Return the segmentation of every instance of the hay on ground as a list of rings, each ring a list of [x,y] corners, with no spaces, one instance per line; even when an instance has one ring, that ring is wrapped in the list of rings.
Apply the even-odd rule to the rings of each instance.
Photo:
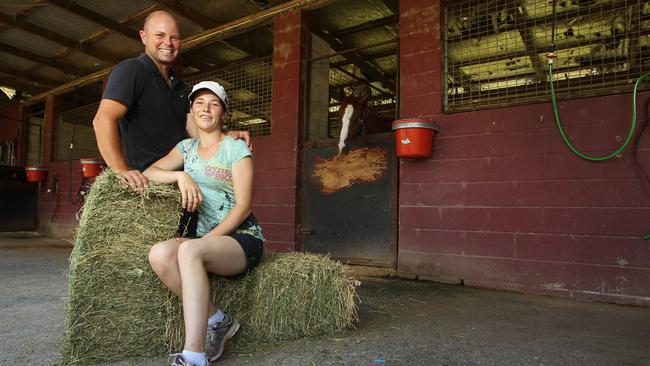
[[[153,185],[141,195],[124,188],[114,174],[107,172],[98,177],[86,201],[70,262],[69,293],[64,337],[61,342],[61,363],[66,365],[91,364],[137,358],[163,356],[171,350],[181,350],[184,334],[180,300],[165,288],[150,269],[147,259],[149,248],[155,243],[173,236],[178,224],[180,209],[178,189],[168,185]],[[345,275],[343,265],[320,255],[301,253],[266,254],[260,266],[243,279],[232,281],[215,276],[209,281],[215,303],[239,319],[243,326],[228,347],[248,349],[257,345],[337,332],[352,326],[357,319],[355,287],[359,284]]]

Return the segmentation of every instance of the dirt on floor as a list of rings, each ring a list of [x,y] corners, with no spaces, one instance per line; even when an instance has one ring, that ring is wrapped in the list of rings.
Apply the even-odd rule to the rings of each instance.
[[[367,277],[385,275],[382,271],[356,273],[362,284],[359,289],[359,322],[356,328],[344,333],[262,347],[251,353],[241,354],[227,348],[223,356],[215,365],[574,365],[650,365],[650,309],[475,289],[424,282],[382,277]],[[65,271],[70,244],[46,238],[14,238],[0,237],[0,319],[0,364],[51,365],[57,360],[57,343],[63,333],[63,302],[67,292]],[[123,361],[110,365],[164,365],[165,356],[156,359]]]

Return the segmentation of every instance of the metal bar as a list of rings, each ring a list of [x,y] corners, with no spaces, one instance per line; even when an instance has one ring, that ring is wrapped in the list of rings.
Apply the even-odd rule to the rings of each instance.
[[[396,15],[391,15],[386,17],[373,20],[353,27],[338,30],[332,33],[332,36],[337,37],[345,36],[354,33],[374,28],[376,28],[399,22],[399,17]]]
[[[309,62],[317,61],[323,59],[330,58],[334,56],[346,54],[351,52],[355,52],[360,50],[373,48],[376,47],[388,44],[395,43],[399,40],[395,39],[391,39],[391,40],[375,43],[370,45],[357,47],[348,49],[342,51],[331,53],[330,54],[317,57],[306,60]],[[348,64],[353,62],[349,61]]]
[[[216,27],[187,38],[183,42],[183,47],[187,50],[208,42],[220,39],[225,38],[233,33],[252,28],[257,25],[270,20],[275,17],[298,9],[307,9],[311,10],[325,6],[341,0],[293,0],[274,7],[236,20]]]

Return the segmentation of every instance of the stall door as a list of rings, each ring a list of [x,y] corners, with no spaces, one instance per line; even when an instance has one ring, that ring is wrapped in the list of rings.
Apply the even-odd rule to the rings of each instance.
[[[396,242],[397,182],[397,162],[390,134],[365,136],[351,146],[349,152],[344,155],[337,155],[336,141],[328,140],[312,143],[303,152],[302,223],[297,230],[301,236],[304,250],[308,252],[328,254],[333,258],[349,263],[391,267],[395,265]]]

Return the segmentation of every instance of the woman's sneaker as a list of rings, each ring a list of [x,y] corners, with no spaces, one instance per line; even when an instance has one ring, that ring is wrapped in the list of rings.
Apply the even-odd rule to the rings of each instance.
[[[170,366],[196,366],[195,364],[185,360],[182,354],[183,353],[177,353],[169,355],[168,359]]]
[[[224,349],[224,345],[226,341],[234,336],[240,327],[238,320],[232,317],[226,312],[222,321],[211,326],[208,326],[206,337],[205,347],[206,357],[209,362],[215,362],[222,354]]]

